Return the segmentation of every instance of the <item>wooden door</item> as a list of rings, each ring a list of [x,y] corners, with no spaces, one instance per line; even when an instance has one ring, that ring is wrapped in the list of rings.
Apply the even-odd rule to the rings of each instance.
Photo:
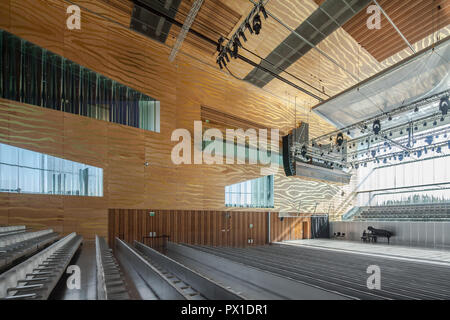
[[[292,233],[293,238],[291,239],[295,240],[298,240],[303,239],[303,235],[302,220],[298,218],[292,218],[294,219],[293,226],[293,235]]]
[[[308,227],[308,223],[307,221],[303,221],[302,225],[302,229],[303,239],[308,239],[309,237]]]

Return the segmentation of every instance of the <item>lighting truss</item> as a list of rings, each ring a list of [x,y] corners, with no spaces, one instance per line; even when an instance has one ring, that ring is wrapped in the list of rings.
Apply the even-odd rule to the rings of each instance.
[[[236,30],[225,45],[223,45],[224,39],[222,36],[218,41],[218,45],[217,49],[218,53],[217,59],[216,61],[219,65],[221,69],[225,66],[230,62],[230,58],[237,58],[238,54],[239,47],[242,48],[242,44],[241,39],[245,42],[247,41],[247,37],[245,35],[245,31],[248,30],[251,34],[255,33],[258,35],[261,28],[261,19],[259,15],[261,12],[266,20],[268,16],[265,10],[264,5],[262,0],[258,1],[260,2],[254,4],[254,6],[251,11],[246,18]]]
[[[420,154],[425,150],[436,150],[439,154],[444,147],[450,146],[447,140],[426,146],[414,147],[416,141],[426,139],[431,136],[445,133],[450,138],[450,117],[447,118],[442,106],[448,104],[449,89],[440,93],[398,108],[388,113],[381,114],[376,116],[310,140],[308,143],[294,143],[292,152],[296,158],[304,162],[309,162],[330,168],[354,168],[371,161],[383,161],[390,158],[397,157],[402,158],[414,156],[414,154]],[[431,112],[420,117],[413,119],[409,116],[416,114],[415,110],[425,108]],[[405,121],[389,127],[382,127],[394,119],[393,117],[404,117]],[[349,134],[355,130],[362,135],[352,139]],[[379,154],[379,149],[394,150],[383,154]]]
[[[175,58],[177,54],[180,49],[183,42],[192,24],[202,5],[204,0],[196,0],[193,5],[184,23],[178,36],[175,44],[169,56],[169,61],[172,62]]]

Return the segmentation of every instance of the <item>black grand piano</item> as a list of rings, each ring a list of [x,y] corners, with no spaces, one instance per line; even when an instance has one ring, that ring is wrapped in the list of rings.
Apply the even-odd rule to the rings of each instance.
[[[371,226],[368,227],[369,232],[367,236],[369,236],[367,237],[373,241],[371,242],[377,242],[377,238],[380,237],[386,237],[388,241],[388,245],[390,241],[390,237],[394,236],[394,234],[390,231],[385,230],[381,229],[376,229]]]

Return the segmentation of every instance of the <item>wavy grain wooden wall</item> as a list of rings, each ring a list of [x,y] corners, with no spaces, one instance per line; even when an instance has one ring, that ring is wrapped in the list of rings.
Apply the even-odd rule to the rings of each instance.
[[[83,10],[81,30],[66,30],[66,9],[68,2],[60,0],[0,0],[0,28],[50,50],[161,101],[161,133],[152,132],[3,100],[0,101],[0,142],[104,168],[104,186],[105,194],[103,198],[87,198],[33,195],[0,194],[0,223],[22,223],[38,228],[51,227],[63,233],[76,231],[91,239],[95,233],[107,236],[107,208],[179,210],[232,210],[224,206],[224,186],[260,176],[260,167],[252,165],[174,165],[171,161],[171,151],[175,143],[170,140],[172,131],[177,128],[185,128],[193,132],[193,120],[200,120],[200,106],[205,105],[254,121],[266,127],[288,130],[293,126],[293,109],[277,97],[241,81],[237,81],[219,70],[206,65],[180,53],[172,65],[168,60],[170,48],[146,38],[110,21]],[[298,180],[291,180],[278,173],[277,179],[282,187],[275,186],[276,211],[282,208],[287,211],[296,209],[291,203],[283,200],[291,197],[288,192],[289,181],[295,181],[299,189],[304,185]],[[106,10],[99,1],[81,0],[76,2],[110,18],[125,19],[123,13]],[[311,137],[331,130],[331,126],[311,113],[310,118]],[[306,120],[306,115],[298,115],[297,120]],[[151,164],[147,167],[143,166],[146,161]]]
[[[142,241],[144,236],[148,236],[150,232],[155,232],[157,236],[168,235],[173,242],[199,245],[220,246],[231,246],[238,247],[269,244],[268,231],[268,212],[250,212],[246,211],[234,212],[187,210],[143,210],[109,209],[109,234],[110,246],[114,247],[113,240],[118,237],[128,242],[135,240]],[[299,239],[310,237],[310,218],[284,218],[282,222],[276,213],[270,213],[270,242]],[[303,235],[299,232],[304,221],[307,225],[308,233]],[[253,243],[249,244],[247,239],[253,239]],[[155,216],[150,216],[150,212],[154,212]],[[249,228],[252,223],[253,227]]]

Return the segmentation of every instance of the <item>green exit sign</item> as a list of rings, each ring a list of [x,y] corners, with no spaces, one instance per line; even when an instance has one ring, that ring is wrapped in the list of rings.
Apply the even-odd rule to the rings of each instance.
[[[149,216],[151,217],[155,216],[155,212],[149,212]]]

